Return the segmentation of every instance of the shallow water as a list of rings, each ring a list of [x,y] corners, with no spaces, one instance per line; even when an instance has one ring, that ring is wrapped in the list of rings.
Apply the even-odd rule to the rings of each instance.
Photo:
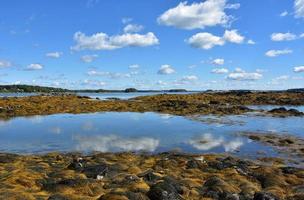
[[[45,116],[25,117],[20,117],[7,121],[0,121],[0,152],[6,152],[27,154],[36,153],[43,153],[57,151],[63,152],[74,151],[88,152],[95,151],[109,152],[130,151],[142,151],[154,153],[175,150],[190,153],[231,153],[248,157],[255,157],[262,154],[269,156],[277,156],[277,154],[271,147],[265,146],[238,135],[237,133],[245,131],[262,132],[271,132],[288,133],[304,137],[304,118],[299,117],[281,118],[251,116],[246,115],[222,117],[210,116],[201,116],[193,118],[187,118],[165,114],[147,113],[120,113],[110,112],[108,113],[78,114],[79,115],[67,114],[62,114]]]
[[[304,106],[290,106],[286,105],[282,106],[278,105],[251,105],[253,106],[249,106],[247,107],[252,109],[259,110],[264,110],[268,111],[274,109],[274,108],[278,108],[283,107],[287,109],[297,109],[299,111],[304,112]]]
[[[140,92],[128,93],[120,92],[114,93],[114,92],[112,93],[77,93],[78,95],[83,96],[88,96],[92,98],[98,98],[102,100],[105,100],[111,98],[117,98],[122,99],[124,100],[133,98],[143,96],[150,96],[162,94],[165,94],[165,92]],[[192,94],[196,92],[179,92],[177,93],[171,92],[166,94]]]

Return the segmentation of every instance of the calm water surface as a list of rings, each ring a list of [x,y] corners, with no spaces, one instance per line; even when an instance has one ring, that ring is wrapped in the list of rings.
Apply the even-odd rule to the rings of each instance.
[[[25,154],[30,153],[43,153],[55,151],[65,152],[70,151],[79,151],[86,152],[97,151],[108,152],[131,151],[142,151],[156,153],[165,151],[176,150],[191,153],[222,153],[226,152],[246,156],[256,156],[262,151],[269,156],[278,156],[271,147],[267,147],[243,137],[239,137],[237,133],[245,131],[286,133],[293,134],[300,137],[304,137],[304,117],[298,117],[280,118],[266,117],[262,117],[247,115],[220,117],[212,116],[200,116],[193,118],[187,118],[163,114],[149,113],[120,113],[110,112],[108,113],[78,114],[79,115],[68,114],[48,115],[50,116],[20,117],[5,121],[0,121],[0,151],[4,152],[21,153]]]

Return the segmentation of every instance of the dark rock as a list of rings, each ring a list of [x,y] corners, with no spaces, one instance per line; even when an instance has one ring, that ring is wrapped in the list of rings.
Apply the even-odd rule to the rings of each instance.
[[[157,200],[183,200],[183,198],[179,195],[183,193],[181,186],[178,184],[176,180],[170,177],[165,177],[164,181],[156,184],[152,186],[147,194],[147,195],[150,199]]]
[[[253,200],[280,200],[279,198],[270,193],[264,192],[257,192],[259,193],[255,193],[254,198]]]
[[[72,160],[74,161],[71,163],[70,164],[68,167],[68,169],[80,171],[84,168],[85,161],[81,158],[77,158]]]
[[[109,170],[108,166],[105,164],[102,164],[98,165],[90,166],[84,167],[84,168],[82,172],[89,178],[97,179],[96,178],[98,177],[96,176],[101,176],[105,177],[107,174]]]
[[[14,161],[15,161],[18,156],[19,155],[11,154],[7,154],[3,153],[5,154],[0,153],[0,163],[10,163]]]
[[[68,198],[62,195],[58,194],[53,194],[55,195],[51,195],[48,199],[49,200],[70,200]]]
[[[151,170],[148,170],[140,174],[138,174],[138,177],[145,179],[143,180],[149,183],[153,183],[160,179],[161,177],[157,175],[154,173],[153,174],[153,170],[149,169]]]

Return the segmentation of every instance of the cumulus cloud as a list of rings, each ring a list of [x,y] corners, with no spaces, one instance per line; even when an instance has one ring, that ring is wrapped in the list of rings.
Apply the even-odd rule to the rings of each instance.
[[[237,30],[230,30],[232,31],[226,30],[223,36],[222,37],[216,36],[210,33],[205,32],[199,33],[196,34],[189,38],[187,41],[191,46],[195,48],[199,48],[207,50],[212,48],[215,46],[222,46],[227,42],[229,42],[239,44],[243,43],[245,37],[239,34]]]
[[[123,138],[119,136],[113,135],[103,136],[99,135],[101,136],[84,137],[78,136],[76,139],[78,143],[77,146],[77,150],[82,151],[90,151],[111,152],[132,151],[145,151],[152,152],[156,150],[159,145],[159,140],[152,138],[147,137],[135,138]]]
[[[142,31],[144,28],[144,26],[136,24],[129,24],[124,27],[124,32],[127,33],[134,33]]]
[[[168,65],[162,65],[158,71],[158,74],[163,75],[167,75],[172,74],[176,72],[174,68],[172,66]]]
[[[229,70],[225,68],[215,68],[217,69],[214,69],[213,68],[212,73],[217,74],[225,74],[229,72]]]
[[[282,55],[290,54],[294,51],[287,49],[283,50],[270,50],[265,53],[266,56],[269,57],[276,57]]]
[[[221,58],[219,58],[212,60],[212,62],[211,63],[215,65],[224,65],[225,61],[225,60]]]
[[[50,53],[46,53],[46,57],[53,58],[60,58],[62,56],[62,52],[48,52]]]
[[[222,46],[226,43],[225,42],[221,37],[215,36],[210,33],[205,32],[203,33],[198,33],[194,35],[190,38],[189,37],[188,42],[192,47],[197,48],[199,48],[207,50],[212,48],[215,46]]]
[[[303,72],[304,72],[304,66],[297,66],[299,67],[294,67],[294,72],[298,73]]]
[[[0,69],[3,68],[7,68],[12,66],[12,63],[10,61],[4,60],[0,60]]]
[[[159,44],[159,42],[158,38],[153,34],[155,33],[150,32],[146,34],[141,34],[133,33],[135,34],[127,33],[120,35],[108,36],[107,34],[103,33],[97,33],[90,36],[88,36],[81,32],[76,32],[74,35],[74,39],[76,43],[76,45],[70,48],[77,51],[84,50],[112,50],[127,47],[143,47],[155,45]]]
[[[38,63],[34,63],[29,65],[26,67],[26,70],[32,71],[36,70],[39,70],[43,69],[43,65]]]
[[[81,59],[83,62],[90,63],[94,61],[94,60],[98,58],[98,55],[94,54],[90,55],[85,55],[81,57]]]
[[[227,5],[225,0],[207,0],[203,2],[188,4],[188,2],[183,2],[179,3],[176,7],[170,9],[163,13],[158,19],[158,23],[163,25],[177,27],[177,28],[186,29],[190,30],[200,28],[198,29],[203,29],[206,27],[210,27],[220,25],[224,26],[230,23],[233,17],[229,16],[225,13],[225,9],[239,9],[239,4],[233,4]]]
[[[296,0],[294,1],[295,17],[298,18],[304,18],[304,0]]]
[[[289,41],[297,39],[297,36],[294,34],[287,32],[289,33],[273,33],[271,36],[271,40],[274,41]]]
[[[253,81],[261,79],[264,76],[261,73],[257,72],[247,72],[243,70],[240,68],[236,68],[235,71],[229,74],[228,73],[227,79],[229,80],[246,81]]]
[[[234,43],[240,44],[243,43],[243,42],[245,38],[241,35],[239,34],[237,30],[226,30],[223,37],[224,40],[229,42]]]

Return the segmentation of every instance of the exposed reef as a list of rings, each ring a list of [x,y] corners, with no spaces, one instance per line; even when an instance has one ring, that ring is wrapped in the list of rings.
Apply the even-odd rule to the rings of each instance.
[[[59,113],[71,113],[108,112],[156,112],[179,115],[210,114],[224,115],[235,114],[240,114],[255,111],[245,106],[250,105],[304,105],[304,93],[282,92],[239,92],[202,93],[182,95],[182,94],[170,95],[168,94],[139,97],[128,100],[119,100],[115,99],[100,101],[83,96],[69,95],[60,95],[36,96],[17,98],[12,97],[8,98],[0,98],[0,118],[8,118],[18,116],[45,115]],[[269,111],[268,114],[277,115],[284,115],[289,116],[291,115],[302,116],[303,113],[292,110],[283,111],[282,109],[274,111]]]
[[[287,167],[277,162],[271,165],[266,165],[260,162],[245,160],[229,156],[219,155],[188,155],[169,153],[154,155],[123,153],[114,154],[108,153],[98,153],[85,156],[77,153],[63,154],[54,153],[40,156],[22,156],[10,154],[0,154],[0,199],[10,200],[15,199],[29,200],[36,199],[46,199],[53,200],[70,199],[131,200],[181,200],[185,199],[218,200],[259,200],[268,199],[277,200],[281,199],[294,200],[304,199],[304,170],[292,167]]]

